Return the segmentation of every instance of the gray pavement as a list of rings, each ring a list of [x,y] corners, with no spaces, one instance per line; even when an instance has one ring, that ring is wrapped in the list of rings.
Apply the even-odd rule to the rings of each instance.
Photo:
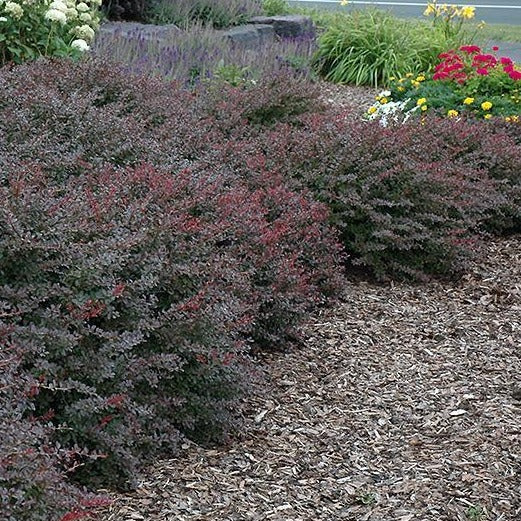
[[[289,4],[314,8],[322,8],[336,10],[350,10],[368,6],[373,6],[390,10],[400,17],[421,17],[428,0],[377,0],[373,1],[357,0],[350,0],[347,6],[340,6],[340,0],[292,0]],[[442,0],[440,3],[454,4],[459,5],[470,5],[476,7],[476,20],[488,23],[503,23],[508,24],[521,25],[521,0]]]

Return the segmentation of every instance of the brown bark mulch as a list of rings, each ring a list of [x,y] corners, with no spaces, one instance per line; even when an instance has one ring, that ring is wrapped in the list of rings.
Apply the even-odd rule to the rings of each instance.
[[[104,521],[148,520],[152,521],[255,520],[299,521],[336,520],[376,521],[520,521],[521,509],[521,236],[488,242],[485,259],[475,263],[470,271],[460,282],[435,282],[425,285],[353,283],[346,289],[343,303],[332,310],[324,311],[303,327],[305,345],[286,354],[272,354],[264,363],[268,377],[266,394],[249,397],[244,407],[248,418],[244,433],[227,446],[208,449],[187,442],[180,457],[153,465],[134,494],[120,495],[104,516]]]

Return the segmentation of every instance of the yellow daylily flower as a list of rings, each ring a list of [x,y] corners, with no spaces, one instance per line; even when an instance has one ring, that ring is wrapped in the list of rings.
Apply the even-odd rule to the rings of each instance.
[[[466,6],[462,7],[459,13],[459,16],[466,19],[470,19],[474,18],[475,14],[475,7],[471,6]]]
[[[427,101],[427,99],[425,98],[421,98],[417,100],[417,106],[421,106],[425,104]]]
[[[491,102],[487,101],[486,101],[481,104],[481,108],[485,111],[490,110],[492,108],[493,104]]]

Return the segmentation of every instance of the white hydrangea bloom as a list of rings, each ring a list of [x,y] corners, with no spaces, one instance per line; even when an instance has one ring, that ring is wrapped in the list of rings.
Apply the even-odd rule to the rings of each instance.
[[[60,0],[55,0],[49,5],[49,9],[61,11],[65,13],[66,13],[67,9],[67,5],[63,2]]]
[[[49,9],[45,14],[45,19],[46,19],[52,22],[57,22],[63,25],[67,22],[67,18],[64,12],[61,11],[56,9]]]
[[[92,21],[92,18],[90,14],[85,12],[84,12],[79,15],[79,19],[84,22],[88,23]]]
[[[76,9],[80,12],[86,12],[90,10],[89,6],[85,3],[83,2],[81,2],[76,5]]]
[[[78,17],[78,13],[76,9],[74,8],[67,8],[66,13],[67,19],[72,20],[77,18]]]
[[[19,20],[23,15],[24,11],[21,5],[15,2],[9,1],[5,3],[4,9],[6,13],[10,15],[15,19]]]
[[[88,25],[84,24],[86,25],[79,26],[74,28],[73,31],[76,36],[81,39],[83,39],[88,42],[90,42],[94,39],[95,33],[93,29]]]
[[[88,51],[90,47],[86,41],[82,39],[76,39],[71,43],[71,47],[79,50],[83,52],[84,52]]]

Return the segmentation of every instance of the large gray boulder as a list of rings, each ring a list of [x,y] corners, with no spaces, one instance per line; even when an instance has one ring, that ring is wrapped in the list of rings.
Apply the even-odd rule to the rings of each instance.
[[[250,23],[254,25],[259,24],[268,25],[272,26],[277,36],[287,38],[287,37],[294,38],[309,36],[313,34],[315,29],[312,19],[308,17],[299,15],[282,15],[278,16],[258,16],[250,19]]]
[[[275,33],[274,29],[271,25],[263,24],[257,24],[255,25],[245,25],[234,27],[225,31],[222,33],[224,37],[234,44],[239,45],[247,49],[254,49],[261,45],[275,40]]]

